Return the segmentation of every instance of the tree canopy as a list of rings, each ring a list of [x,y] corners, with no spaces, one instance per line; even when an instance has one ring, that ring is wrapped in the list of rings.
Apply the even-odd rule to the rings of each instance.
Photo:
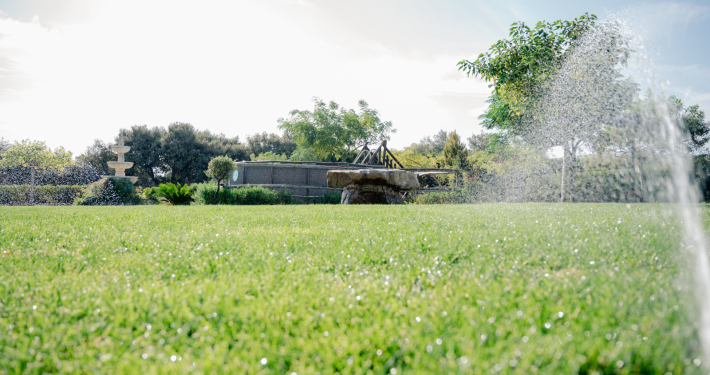
[[[111,172],[107,162],[116,160],[116,153],[113,152],[108,144],[99,139],[95,139],[93,144],[87,148],[85,152],[76,157],[76,161],[80,164],[87,164],[95,167],[101,175],[109,175]]]
[[[456,132],[457,131],[452,131],[449,135],[443,150],[443,154],[446,165],[457,167],[463,169],[467,169],[467,163],[468,151],[466,150],[466,146]]]
[[[43,141],[31,141],[27,139],[14,144],[2,154],[2,159],[0,159],[0,167],[29,167],[39,169],[51,168],[61,170],[73,164],[72,157],[72,153],[61,147],[51,150]]]
[[[212,202],[216,204],[217,197],[219,193],[221,183],[224,179],[228,178],[228,175],[237,168],[237,167],[233,160],[226,156],[219,156],[212,159],[208,164],[208,168],[204,173],[210,178],[216,180],[217,184],[217,188],[214,195]]]
[[[264,132],[260,134],[258,133],[247,137],[246,142],[246,146],[251,154],[253,154],[258,157],[263,154],[268,153],[281,155],[285,155],[287,158],[291,156],[297,147],[296,143],[290,137],[278,135],[279,134]],[[269,160],[263,158],[260,160]]]
[[[459,69],[465,72],[469,75],[478,76],[488,82],[492,81],[491,85],[494,89],[494,93],[504,100],[509,106],[510,114],[519,115],[525,110],[527,97],[531,95],[537,83],[550,77],[559,65],[565,54],[575,43],[583,33],[594,27],[597,16],[586,13],[571,21],[560,20],[552,22],[540,21],[532,28],[522,22],[513,23],[510,28],[509,39],[501,39],[491,46],[488,52],[480,54],[476,60],[471,61],[464,59],[458,63]]]
[[[348,110],[331,101],[327,104],[318,98],[314,98],[314,111],[302,110],[291,110],[289,119],[279,118],[279,128],[284,131],[284,135],[293,139],[301,149],[311,149],[313,155],[322,160],[332,157],[337,160],[342,160],[359,146],[367,142],[376,142],[389,139],[390,134],[396,132],[391,122],[381,120],[377,111],[370,108],[364,100],[359,101],[359,111]]]
[[[0,160],[0,168],[25,167],[29,167],[31,175],[30,180],[30,191],[29,200],[30,204],[34,204],[35,174],[35,169],[53,169],[59,171],[63,170],[67,167],[73,165],[72,153],[61,147],[51,150],[43,141],[31,141],[26,139],[20,142],[17,142],[4,152]]]
[[[431,155],[437,155],[442,153],[447,140],[449,137],[449,133],[444,130],[441,130],[433,136],[428,136],[424,137],[417,143],[413,143],[408,147],[412,152],[420,154]]]

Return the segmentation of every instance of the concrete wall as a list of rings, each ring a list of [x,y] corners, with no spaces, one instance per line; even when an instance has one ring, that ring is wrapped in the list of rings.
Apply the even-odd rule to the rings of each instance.
[[[297,200],[302,197],[323,196],[326,192],[335,193],[340,193],[343,189],[332,189],[327,187],[326,174],[328,170],[343,169],[343,166],[332,166],[301,164],[253,163],[237,163],[238,168],[230,177],[227,184],[228,187],[237,187],[247,185],[259,185],[279,191],[289,189]]]

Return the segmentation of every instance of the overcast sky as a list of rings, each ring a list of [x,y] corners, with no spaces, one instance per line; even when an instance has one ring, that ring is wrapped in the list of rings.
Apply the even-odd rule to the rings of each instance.
[[[120,128],[140,124],[163,127],[173,122],[188,122],[200,129],[241,137],[258,132],[278,132],[276,121],[294,109],[311,109],[313,96],[354,109],[362,98],[398,129],[390,144],[400,148],[443,129],[456,130],[465,137],[481,131],[477,117],[484,111],[490,90],[487,84],[457,71],[456,63],[463,58],[473,59],[497,40],[506,37],[511,23],[521,20],[532,24],[540,20],[571,19],[589,11],[602,19],[622,17],[639,32],[653,56],[656,80],[663,83],[665,92],[710,111],[710,4],[706,1],[685,2],[489,0],[485,1],[428,0],[308,0],[200,1],[0,0],[0,136],[12,141],[29,138],[46,141],[51,147],[64,146],[78,155],[95,139],[112,140]],[[644,76],[636,80],[647,84]]]

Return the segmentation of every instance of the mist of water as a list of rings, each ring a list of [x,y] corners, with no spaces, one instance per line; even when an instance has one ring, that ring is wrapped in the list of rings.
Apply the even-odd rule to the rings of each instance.
[[[693,180],[693,155],[703,151],[689,146],[688,135],[668,99],[660,94],[652,59],[641,39],[624,20],[617,19],[599,23],[593,30],[583,35],[558,68],[556,73],[536,87],[517,132],[510,134],[510,153],[501,157],[509,165],[507,169],[500,167],[488,175],[487,184],[508,192],[503,195],[482,195],[482,200],[592,202],[665,202],[673,204],[676,219],[682,222],[684,247],[678,251],[692,263],[699,312],[699,334],[706,365],[710,360],[710,266],[707,253],[708,246],[700,215],[698,191]],[[635,79],[639,79],[655,91],[640,96],[640,86]],[[562,157],[552,157],[550,149],[563,149]],[[632,78],[627,72],[634,72],[642,75]]]

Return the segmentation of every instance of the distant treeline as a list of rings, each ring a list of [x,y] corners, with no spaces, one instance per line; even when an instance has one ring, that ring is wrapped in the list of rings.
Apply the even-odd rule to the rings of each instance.
[[[198,130],[188,123],[173,123],[166,128],[162,127],[133,126],[129,129],[121,129],[125,145],[132,148],[125,156],[125,160],[134,163],[133,167],[127,170],[125,174],[139,177],[139,186],[154,186],[162,182],[199,183],[208,179],[204,172],[211,158],[225,155],[235,160],[250,160],[251,155],[257,156],[269,153],[290,157],[296,148],[296,144],[291,138],[278,135],[265,133],[249,136],[243,144],[239,137],[229,138],[221,134],[214,134],[206,130]],[[109,144],[97,139],[86,151],[77,157],[77,163],[95,166],[103,175],[113,174],[113,170],[109,168],[107,162],[116,160],[116,155],[110,148]]]

